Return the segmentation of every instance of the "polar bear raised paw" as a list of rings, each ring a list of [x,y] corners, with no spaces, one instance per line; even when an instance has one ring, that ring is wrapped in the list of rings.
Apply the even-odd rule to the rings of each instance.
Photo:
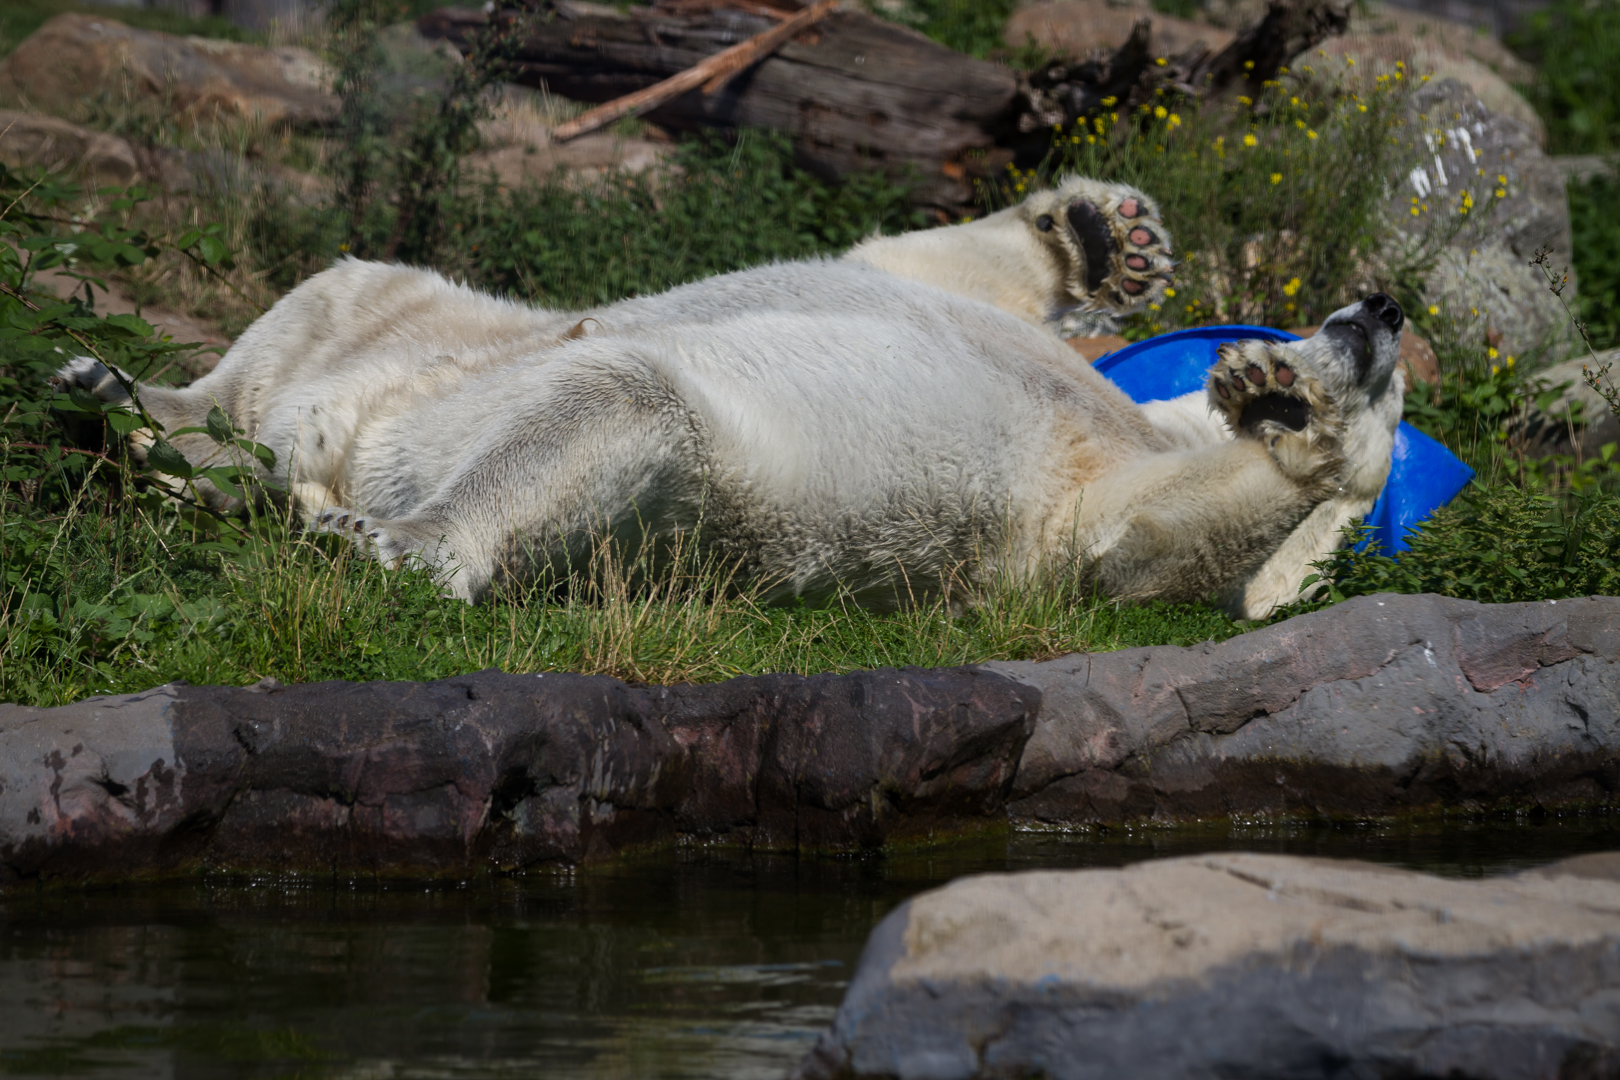
[[[1084,306],[1128,313],[1147,303],[1162,301],[1174,274],[1170,238],[1155,201],[1132,186],[1070,176],[1052,190],[1031,196],[1019,209],[1037,231],[1055,237],[1070,250],[1069,293]]]
[[[1217,351],[1218,359],[1209,374],[1209,398],[1236,438],[1260,441],[1285,473],[1299,480],[1310,480],[1339,471],[1343,464],[1342,446],[1343,426],[1340,412],[1319,374],[1311,369],[1309,358],[1273,342],[1250,340],[1222,345]]]

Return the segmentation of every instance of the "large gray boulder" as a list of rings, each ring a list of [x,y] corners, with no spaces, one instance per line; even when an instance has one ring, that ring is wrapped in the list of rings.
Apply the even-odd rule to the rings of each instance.
[[[875,929],[832,1028],[796,1071],[796,1080],[974,1080],[978,1078],[1073,1080],[1252,1078],[1448,1077],[1471,1080],[1614,1077],[1620,1070],[1620,855],[1585,857],[1532,874],[1478,881],[1450,880],[1368,864],[1253,854],[1217,854],[1138,864],[1124,869],[968,877],[903,903]]]
[[[1563,306],[1531,260],[1539,249],[1550,249],[1555,267],[1561,270],[1571,264],[1572,236],[1562,170],[1541,150],[1537,131],[1526,122],[1489,110],[1468,86],[1448,77],[1421,86],[1409,100],[1404,132],[1408,155],[1402,176],[1394,178],[1385,211],[1394,258],[1431,262],[1424,279],[1427,296],[1482,349],[1489,339],[1503,355],[1564,359],[1573,344],[1573,328]],[[1461,223],[1458,208],[1466,191],[1475,202],[1465,227],[1441,247],[1448,223]],[[1565,299],[1574,297],[1573,277]],[[1421,213],[1412,216],[1414,198]]]
[[[795,851],[851,850],[1007,826],[1048,829],[1134,821],[1359,818],[1438,810],[1615,806],[1620,771],[1620,598],[1488,606],[1430,596],[1381,596],[1351,601],[1217,644],[1154,647],[967,668],[741,678],[715,685],[648,687],[574,674],[482,672],[429,683],[333,683],[245,688],[176,686],[49,709],[0,705],[0,884],[221,870],[288,870],[451,877],[610,857],[627,849],[689,841]]]
[[[0,62],[0,101],[77,120],[93,105],[105,109],[155,110],[167,116],[206,121],[223,118],[276,126],[326,123],[336,117],[337,100],[330,90],[331,74],[324,63],[308,50],[289,46],[272,48],[135,29],[108,17],[69,13],[52,18]]]

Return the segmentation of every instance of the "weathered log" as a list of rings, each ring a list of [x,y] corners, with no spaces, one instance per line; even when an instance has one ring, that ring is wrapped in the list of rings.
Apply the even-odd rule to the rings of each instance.
[[[552,134],[553,142],[562,142],[597,129],[628,115],[639,115],[699,86],[705,94],[715,93],[739,73],[773,52],[780,44],[835,11],[839,0],[820,0],[817,4],[735,46],[730,47],[651,87],[617,98],[557,127]]]
[[[713,94],[689,91],[647,114],[649,120],[673,129],[762,127],[790,133],[801,165],[828,178],[876,167],[898,174],[917,173],[921,203],[956,209],[972,200],[971,179],[995,163],[987,154],[1008,122],[1018,80],[1010,69],[960,54],[908,29],[856,11],[840,11],[799,36]],[[516,80],[580,101],[603,102],[643,89],[777,24],[773,17],[733,10],[717,10],[684,16],[657,9],[634,8],[621,12],[595,5],[556,3],[545,21],[529,18],[514,35],[512,59]],[[466,46],[486,17],[480,12],[444,8],[417,23],[424,35]]]
[[[1245,90],[1257,98],[1259,87],[1278,77],[1287,61],[1348,27],[1349,0],[1271,0],[1266,17],[1216,53],[1199,43],[1173,57],[1155,57],[1150,53],[1151,18],[1138,20],[1129,39],[1111,55],[1056,60],[1020,77],[1016,132],[1002,141],[1018,148],[1020,158],[1043,156],[1047,146],[1044,137],[1031,140],[1030,135],[1108,111],[1129,112],[1165,91],[1186,98],[1212,98]]]

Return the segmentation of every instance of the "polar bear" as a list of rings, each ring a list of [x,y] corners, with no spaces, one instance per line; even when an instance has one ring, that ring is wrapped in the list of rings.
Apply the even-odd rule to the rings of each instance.
[[[979,223],[867,242],[844,258],[759,266],[583,313],[542,311],[480,295],[424,270],[347,261],[299,286],[246,332],[214,372],[183,390],[143,387],[142,404],[167,429],[198,425],[213,403],[277,454],[276,480],[318,527],[342,531],[390,565],[417,558],[436,568],[454,595],[474,600],[500,581],[584,558],[594,538],[694,535],[760,582],[767,598],[845,594],[875,605],[993,565],[1036,574],[1078,567],[1111,596],[1186,600],[1224,594],[1238,614],[1256,618],[1291,598],[1308,562],[1337,539],[1310,535],[1275,576],[1286,587],[1256,587],[1303,521],[1342,509],[1346,482],[1386,469],[1402,391],[1395,364],[1403,315],[1381,294],[1334,314],[1312,340],[1284,345],[1248,341],[1223,348],[1203,403],[1154,421],[1043,325],[1076,304],[1123,308],[1161,294],[1169,276],[1169,242],[1150,199],[1130,189],[1075,179]],[[62,374],[114,401],[121,386],[100,366],[80,363]],[[195,434],[174,442],[196,464],[221,452]]]

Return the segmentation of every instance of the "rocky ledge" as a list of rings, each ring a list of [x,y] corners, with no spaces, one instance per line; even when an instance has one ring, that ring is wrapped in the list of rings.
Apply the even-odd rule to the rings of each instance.
[[[903,903],[875,929],[830,1031],[800,1065],[794,1080],[966,1080],[1039,1076],[1053,1080],[1239,1077],[1304,1080],[1356,1077],[1448,1077],[1457,1080],[1570,1080],[1620,1076],[1620,853],[1585,856],[1518,876],[1462,882],[1362,863],[1229,853],[1143,863],[1124,869],[989,875],[963,879]]]
[[[176,685],[51,709],[0,705],[0,882],[116,878],[202,868],[450,876],[604,857],[629,848],[694,839],[799,851],[867,847],[993,824],[1035,828],[1130,821],[1255,817],[1371,817],[1441,808],[1611,805],[1620,782],[1620,598],[1491,606],[1424,595],[1362,598],[1213,645],[1145,648],[957,669],[872,671],[843,676],[764,676],[705,686],[639,687],[602,677],[486,672],[429,683],[331,683],[243,688]]]

